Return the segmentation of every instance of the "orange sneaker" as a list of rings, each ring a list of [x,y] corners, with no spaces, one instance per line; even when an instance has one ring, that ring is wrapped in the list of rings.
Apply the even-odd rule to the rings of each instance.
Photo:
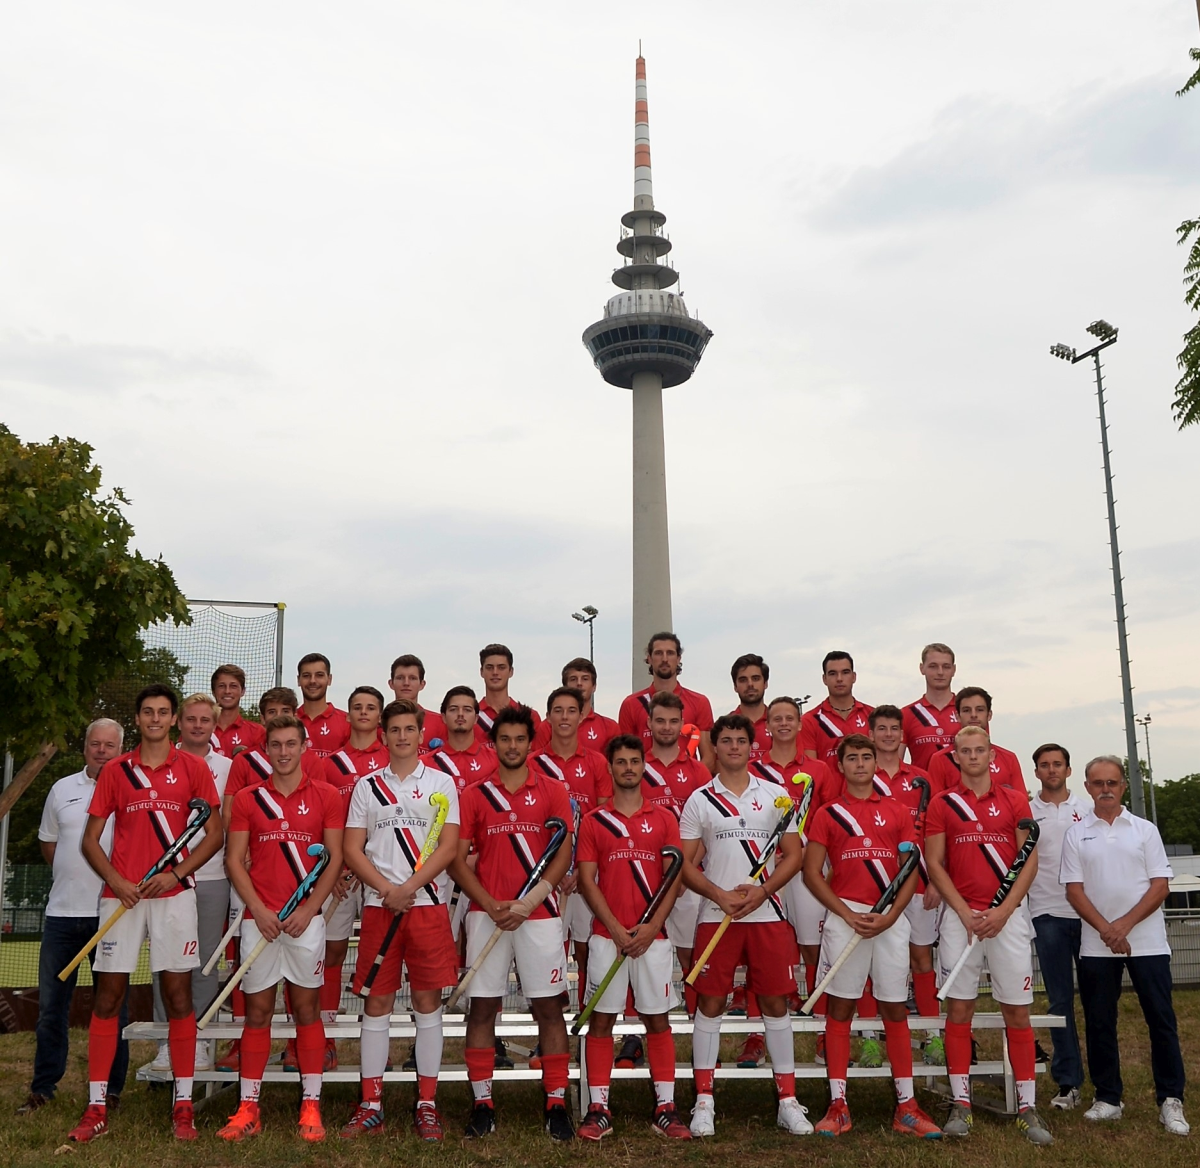
[[[321,1118],[319,1101],[315,1099],[306,1099],[301,1102],[299,1121],[299,1136],[307,1142],[324,1142],[326,1132]]]
[[[172,1122],[174,1138],[178,1140],[191,1141],[196,1140],[198,1136],[194,1121],[194,1108],[191,1100],[180,1100],[174,1104],[172,1111]]]
[[[69,1142],[86,1143],[107,1134],[107,1108],[103,1105],[89,1104],[84,1113],[78,1125],[69,1133],[67,1138]]]
[[[324,1056],[322,1072],[327,1072],[338,1068],[338,1064],[336,1044],[335,1040],[331,1038],[327,1038]]]
[[[942,1131],[918,1105],[914,1098],[896,1107],[891,1128],[894,1132],[911,1135],[925,1139],[942,1139]]]
[[[236,1112],[218,1132],[218,1138],[232,1142],[238,1142],[261,1133],[262,1128],[258,1103],[251,1100],[242,1100]]]
[[[382,1110],[378,1108],[372,1108],[360,1103],[351,1118],[340,1130],[340,1137],[344,1139],[352,1139],[365,1135],[383,1134],[385,1128]]]
[[[815,1134],[831,1137],[840,1136],[850,1131],[852,1126],[847,1104],[844,1099],[832,1100],[825,1115],[814,1127]]]
[[[414,1131],[421,1140],[428,1142],[441,1142],[444,1135],[444,1130],[441,1118],[435,1104],[427,1102],[418,1102],[415,1110],[414,1123]]]

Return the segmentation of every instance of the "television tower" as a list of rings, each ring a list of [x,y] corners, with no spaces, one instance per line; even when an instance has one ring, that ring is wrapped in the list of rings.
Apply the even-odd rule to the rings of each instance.
[[[653,205],[645,62],[639,50],[636,62],[634,180],[634,208],[622,216],[623,229],[616,248],[624,263],[612,273],[612,281],[620,291],[606,303],[603,319],[586,328],[582,338],[603,378],[610,384],[633,391],[633,506],[632,677],[634,690],[641,689],[645,677],[643,661],[646,643],[654,632],[673,629],[672,614],[662,390],[689,380],[713,333],[697,317],[690,316],[680,293],[667,290],[678,284],[678,271],[662,260],[673,248],[663,229],[667,217]]]

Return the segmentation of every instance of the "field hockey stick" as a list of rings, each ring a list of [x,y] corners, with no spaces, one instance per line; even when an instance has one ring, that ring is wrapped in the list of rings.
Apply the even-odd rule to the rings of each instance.
[[[328,853],[323,844],[310,844],[307,850],[308,855],[317,857],[314,866],[299,883],[291,896],[277,914],[278,920],[282,923],[297,909],[312,891],[330,861]],[[202,1031],[217,1013],[220,1007],[240,983],[256,960],[271,942],[266,937],[260,937],[258,943],[225,984],[206,1012],[197,1022],[197,1028]]]
[[[552,828],[553,833],[542,856],[530,872],[516,899],[520,900],[529,894],[541,879],[560,849],[568,831],[568,826],[561,818],[551,817],[546,820],[546,826]],[[497,926],[489,940],[453,990],[445,1005],[445,1009],[453,1009],[462,996],[467,987],[505,931]]]
[[[637,926],[647,924],[654,916],[673,887],[682,868],[683,862],[682,851],[672,846],[662,848],[662,856],[670,858],[670,864],[663,876],[661,882],[638,921]],[[573,1023],[571,1029],[572,1035],[577,1035],[596,1008],[603,995],[626,959],[625,953],[619,953],[588,1001]]]
[[[212,808],[204,799],[194,798],[188,802],[188,808],[195,813],[195,818],[188,822],[181,833],[167,848],[159,859],[147,872],[137,886],[140,890],[147,882],[173,864],[204,827],[211,814]],[[59,980],[64,982],[128,909],[121,902],[113,913],[58,975]]]
[[[414,873],[420,870],[436,848],[449,810],[449,800],[443,792],[433,792],[429,800],[435,811],[426,839],[414,867]],[[393,917],[383,938],[379,949],[358,993],[360,997],[367,998],[380,968],[399,928],[403,915],[397,912]]]
[[[797,804],[787,795],[781,795],[775,801],[775,806],[784,811],[771,835],[766,842],[758,860],[752,870],[749,878],[751,882],[758,880],[765,870],[798,810]],[[685,979],[686,985],[693,985],[699,974],[732,922],[732,916],[727,913],[723,917],[714,934]]]
[[[886,887],[870,912],[877,914],[884,913],[891,907],[904,884],[917,868],[921,857],[920,850],[915,843],[904,841],[898,846],[903,858],[896,876]],[[811,1014],[822,994],[863,939],[862,935],[856,932],[843,948],[825,975],[810,993],[801,1007],[801,1014]]]
[[[325,922],[329,923],[344,899],[338,899],[331,891],[330,898],[330,902],[325,908],[323,914]],[[341,879],[344,883],[348,882],[347,878],[353,879],[354,875],[348,868],[342,874]],[[347,895],[352,895],[348,890]]]
[[[226,947],[238,932],[245,914],[245,908],[243,904],[238,910],[234,917],[232,922],[203,968],[202,972],[206,977],[213,971]]]
[[[1035,848],[1041,829],[1035,820],[1023,819],[1017,825],[1019,830],[1028,830],[1028,837],[1017,853],[1011,865],[1001,881],[988,908],[997,908],[1006,898]],[[973,932],[968,932],[968,943],[950,973],[944,980],[943,984],[937,995],[940,1002],[945,1000],[952,985],[965,964],[975,940]]]

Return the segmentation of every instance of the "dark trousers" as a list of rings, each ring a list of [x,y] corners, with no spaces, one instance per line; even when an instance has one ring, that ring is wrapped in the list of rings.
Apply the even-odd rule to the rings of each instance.
[[[66,1070],[69,1044],[69,1013],[77,978],[77,969],[63,983],[57,975],[99,928],[99,917],[58,917],[46,916],[39,957],[39,1012],[36,1030],[36,1045],[31,1092],[52,1099],[58,1084]],[[128,1042],[121,1039],[110,1073],[108,1087],[109,1095],[120,1094],[125,1084],[129,1060]],[[128,1022],[128,1000],[122,1007],[119,1020],[122,1031]]]
[[[1152,1067],[1158,1105],[1170,1096],[1182,1100],[1185,1086],[1185,1074],[1172,1002],[1172,983],[1169,954],[1137,957],[1080,957],[1078,966],[1080,994],[1085,1016],[1085,1031],[1089,1073],[1095,1087],[1097,1099],[1115,1105],[1122,1101],[1123,1085],[1120,1070],[1120,1052],[1117,1033],[1118,1005],[1122,990],[1122,973],[1127,968],[1149,1031]]]
[[[1034,918],[1035,944],[1041,973],[1048,999],[1049,1013],[1065,1015],[1066,1027],[1053,1027],[1050,1032],[1053,1045],[1051,1075],[1061,1091],[1080,1087],[1083,1082],[1083,1069],[1074,1009],[1074,973],[1078,964],[1081,935],[1081,921],[1077,918],[1065,918],[1044,915]]]

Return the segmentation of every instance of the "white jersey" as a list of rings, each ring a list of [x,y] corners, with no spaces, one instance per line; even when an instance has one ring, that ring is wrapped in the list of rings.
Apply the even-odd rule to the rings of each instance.
[[[400,780],[388,766],[378,769],[360,779],[353,790],[346,822],[347,828],[361,828],[367,831],[364,852],[375,868],[391,883],[402,885],[413,873],[436,810],[430,802],[431,793],[442,792],[450,804],[445,824],[459,825],[459,802],[454,777],[421,762],[410,775]],[[445,904],[450,883],[449,875],[445,871],[417,894],[415,905],[422,906]],[[381,894],[364,885],[364,904],[382,906]]]
[[[714,885],[727,890],[749,882],[750,873],[784,812],[775,806],[775,799],[785,793],[774,783],[752,776],[743,794],[736,797],[717,776],[708,784],[693,793],[684,806],[680,822],[680,832],[682,840],[702,840],[705,849],[704,874]],[[748,924],[785,920],[783,905],[777,893],[756,910],[740,920]],[[698,923],[719,922],[725,913],[715,902],[703,898]],[[787,830],[793,835],[797,829],[794,819]]]
[[[218,798],[218,803],[223,799],[233,761],[211,749],[203,758],[212,775]],[[227,879],[224,863],[224,842],[221,848],[193,874],[196,881],[222,880]]]

